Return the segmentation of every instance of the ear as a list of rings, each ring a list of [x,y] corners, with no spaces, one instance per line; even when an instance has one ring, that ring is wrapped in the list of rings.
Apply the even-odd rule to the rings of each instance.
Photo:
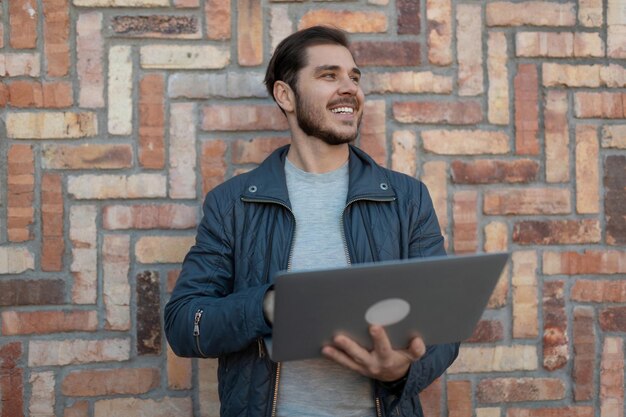
[[[293,91],[289,85],[283,81],[276,81],[274,84],[273,91],[274,97],[278,105],[287,113],[293,112],[295,109],[295,95]]]

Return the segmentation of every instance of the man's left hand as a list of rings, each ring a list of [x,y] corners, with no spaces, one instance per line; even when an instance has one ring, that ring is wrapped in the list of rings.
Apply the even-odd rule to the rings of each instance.
[[[369,330],[373,341],[373,348],[370,352],[345,335],[339,335],[334,338],[332,346],[325,346],[321,352],[328,358],[367,377],[386,382],[396,381],[406,375],[412,362],[422,357],[426,353],[426,348],[422,339],[418,337],[412,339],[407,349],[399,350],[394,350],[383,326],[372,325]]]

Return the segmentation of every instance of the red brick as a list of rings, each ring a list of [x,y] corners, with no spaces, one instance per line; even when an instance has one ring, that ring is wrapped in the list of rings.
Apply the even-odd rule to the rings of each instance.
[[[168,345],[167,348],[167,372],[168,388],[176,390],[184,390],[193,388],[192,374],[193,372],[193,363],[191,358],[183,358],[176,355]]]
[[[387,18],[384,13],[371,11],[352,11],[342,10],[338,11],[326,9],[314,9],[308,11],[303,15],[297,29],[302,29],[318,25],[327,25],[330,21],[335,26],[349,33],[364,33],[387,32]]]
[[[206,31],[208,39],[215,40],[226,40],[231,38],[231,0],[206,0],[205,5]]]
[[[55,82],[45,83],[26,81],[15,81],[8,85],[8,99],[11,106],[22,108],[34,107],[39,108],[60,108],[72,106],[73,102],[73,94],[71,82]]]
[[[37,36],[38,8],[37,3],[27,0],[10,0],[9,5],[10,42],[11,47],[17,49],[32,49],[37,47]]]
[[[420,34],[420,2],[417,0],[399,0],[396,2],[397,18],[397,33],[407,35],[416,35]]]
[[[595,274],[621,274],[626,273],[626,252],[610,250],[601,251],[599,250],[587,250],[583,253],[571,252],[544,252],[543,257],[543,268],[544,274],[552,275],[553,274],[578,275]]]
[[[484,379],[478,383],[476,398],[481,403],[489,403],[510,402],[531,401],[558,400],[565,398],[565,385],[563,381],[559,379],[545,378],[496,378],[492,379]]]
[[[568,189],[548,188],[538,188],[516,189],[510,188],[508,189],[502,189],[486,190],[484,197],[484,205],[483,210],[485,214],[494,215],[525,214],[566,214],[571,212],[570,197],[570,193]]]
[[[118,369],[109,369],[91,370],[71,371],[63,380],[61,386],[61,390],[64,395],[71,397],[85,397],[92,396],[142,394],[146,393],[159,386],[160,380],[160,370],[153,368],[120,368]]]
[[[603,331],[614,332],[626,332],[626,307],[608,307],[600,311],[599,318],[600,327]]]
[[[12,342],[0,346],[0,416],[19,416],[23,415],[24,398],[24,373],[22,367],[17,367],[22,357],[22,344],[19,342]]]
[[[523,221],[515,223],[513,231],[513,241],[518,244],[529,245],[577,244],[590,243],[596,243],[600,242],[601,236],[601,226],[598,220],[594,219],[579,220]]]
[[[504,328],[502,322],[498,320],[480,320],[477,324],[472,335],[469,339],[465,340],[464,343],[492,343],[503,340],[504,335]]]
[[[28,145],[17,144],[10,146],[7,156],[8,161],[7,168],[8,176],[7,181],[8,185],[7,190],[7,232],[9,241],[16,242],[21,242],[30,240],[34,237],[33,232],[31,227],[34,222],[34,211],[33,207],[35,182],[34,173],[35,168],[34,163],[34,155],[32,146]]]
[[[448,417],[472,417],[472,390],[471,381],[464,380],[447,381],[447,395]]]
[[[544,283],[543,288],[543,315],[544,321],[543,344],[543,365],[545,369],[552,371],[564,367],[569,359],[567,328],[567,319],[565,310],[564,291],[564,281],[549,281]]]
[[[609,245],[621,245],[626,244],[626,194],[623,192],[626,187],[626,156],[622,155],[611,155],[606,157],[604,164],[604,211],[606,219],[606,240]]]
[[[65,282],[62,280],[32,280],[19,279],[15,280],[0,280],[0,306],[42,305],[56,305],[64,303]]]
[[[89,417],[89,402],[85,401],[77,401],[70,406],[66,407],[64,411],[63,417]]]
[[[7,85],[1,82],[0,83],[0,107],[3,107],[2,108],[6,106],[9,100],[9,89]]]
[[[454,224],[453,229],[454,250],[456,254],[477,252],[478,246],[478,232],[477,205],[478,195],[476,191],[459,191],[454,194],[453,217]]]
[[[202,152],[200,164],[200,169],[202,177],[202,181],[203,193],[205,194],[216,186],[224,182],[227,166],[225,158],[227,147],[223,140],[209,140],[202,143]]]
[[[419,396],[425,416],[431,416],[436,417],[441,416],[441,405],[443,389],[442,386],[442,377],[438,378],[419,394]]]
[[[241,66],[256,66],[262,64],[264,51],[263,44],[263,17],[261,0],[237,0],[238,19],[237,22],[238,42],[237,46],[238,50],[238,61]]]
[[[69,30],[70,24],[69,13],[70,7],[69,0],[47,0],[43,2],[44,24],[44,52],[47,65],[47,75],[50,77],[62,77],[68,75],[70,66]]]
[[[139,162],[142,167],[150,169],[162,169],[165,164],[165,151],[164,136],[165,124],[164,119],[165,115],[164,96],[165,84],[163,74],[152,74],[144,75],[140,81],[139,90]]]
[[[45,169],[113,169],[130,168],[133,163],[133,147],[129,144],[94,144],[72,145],[62,145],[52,144],[43,146],[42,159],[42,164]]]
[[[519,64],[517,73],[514,79],[515,99],[515,134],[516,154],[535,155],[539,154],[538,125],[538,78],[536,65],[530,64]]]
[[[506,417],[594,417],[594,410],[592,406],[580,406],[578,407],[569,407],[547,408],[509,408],[507,411]]]
[[[172,270],[168,271],[167,276],[167,292],[170,293],[172,292],[174,288],[179,276],[181,271],[180,269],[175,269],[177,270]]]
[[[236,164],[260,164],[268,155],[281,146],[287,145],[291,140],[287,137],[258,137],[251,139],[244,139],[235,141],[232,146],[232,162]]]
[[[461,184],[481,184],[504,183],[526,183],[536,181],[539,169],[539,162],[528,159],[520,159],[518,160],[478,160],[467,162],[456,160],[451,163],[451,172],[453,182]]]
[[[267,105],[213,105],[204,107],[203,112],[202,129],[209,131],[274,130],[288,130],[288,125],[285,117],[278,107],[272,104]]]
[[[475,124],[481,122],[483,118],[481,104],[476,101],[463,100],[454,102],[427,101],[413,102],[398,102],[393,104],[393,115],[395,119],[403,123],[440,124],[442,123],[455,125],[468,124]]]
[[[2,323],[2,335],[20,335],[37,334],[58,333],[80,331],[96,331],[98,322],[96,311],[76,310],[51,311],[50,310],[29,312],[19,311],[5,311],[1,313]]]
[[[623,98],[623,94],[615,92],[574,92],[575,110],[575,118],[593,118],[616,119],[620,119],[625,117]]]
[[[351,47],[357,64],[361,66],[409,66],[420,66],[420,44],[416,42],[406,41],[393,42],[369,41],[358,41],[352,42]]]
[[[594,372],[597,367],[596,360],[596,348],[595,343],[596,337],[594,325],[594,310],[590,307],[578,306],[574,308],[573,334],[573,346],[574,360],[572,372],[572,377],[574,384],[574,401],[588,401],[592,400],[595,392],[594,381]]]
[[[114,205],[104,206],[102,214],[103,228],[109,230],[144,229],[185,229],[194,228],[197,224],[197,207],[179,204],[162,204],[160,205],[134,205],[130,206]]]
[[[63,258],[65,247],[63,236],[63,212],[64,210],[62,196],[62,177],[58,174],[45,173],[42,177],[41,209],[42,217],[42,250],[41,267],[43,271],[61,271],[63,268]]]
[[[575,301],[601,303],[622,303],[626,302],[626,281],[622,280],[614,281],[593,279],[589,280],[583,279],[576,279],[571,290],[571,299]]]
[[[381,100],[368,100],[365,104],[363,120],[360,130],[360,141],[359,146],[366,152],[379,164],[383,166],[387,166],[386,122],[386,108],[385,101]]]

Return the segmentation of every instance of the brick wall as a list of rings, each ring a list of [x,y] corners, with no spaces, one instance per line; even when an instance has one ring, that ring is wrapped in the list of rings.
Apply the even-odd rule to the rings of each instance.
[[[177,276],[180,261],[192,243],[203,194],[223,180],[253,167],[272,149],[288,141],[285,119],[267,97],[261,82],[272,49],[286,34],[309,25],[332,22],[353,33],[355,56],[365,72],[364,87],[369,98],[359,144],[383,164],[421,178],[429,185],[451,253],[513,251],[513,256],[472,339],[465,344],[454,367],[422,394],[428,417],[624,417],[624,338],[626,325],[626,8],[620,0],[537,1],[363,0],[356,2],[326,2],[235,0],[9,0],[0,5],[0,417],[211,416],[217,416],[215,361],[176,358],[165,344],[161,323],[162,310]]]

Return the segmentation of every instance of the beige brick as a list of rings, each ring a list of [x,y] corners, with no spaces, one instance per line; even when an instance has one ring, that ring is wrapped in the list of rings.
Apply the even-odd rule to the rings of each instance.
[[[488,26],[521,26],[525,25],[534,26],[575,26],[576,20],[575,3],[560,3],[549,1],[533,1],[511,2],[497,1],[492,3],[488,3],[486,9],[486,20]]]
[[[350,33],[377,33],[386,32],[388,27],[386,14],[382,12],[340,11],[325,9],[307,11],[303,16],[297,28],[302,29],[317,25],[333,22],[333,25],[338,27]]]
[[[482,94],[483,90],[482,51],[482,18],[480,5],[457,4],[457,53],[459,69],[458,76],[459,95],[464,96],[472,96]]]
[[[213,40],[225,40],[231,38],[231,10],[232,6],[230,0],[207,0],[204,5],[206,24],[206,30],[207,38]]]
[[[486,252],[502,252],[508,250],[508,229],[506,223],[497,221],[493,221],[485,226],[484,233],[485,237],[483,250]]]
[[[604,340],[602,353],[600,375],[600,413],[601,417],[624,417],[624,362],[623,339],[618,337],[606,337]]]
[[[173,103],[170,105],[169,178],[169,197],[175,199],[196,197],[196,133],[197,118],[194,104],[190,103]]]
[[[545,63],[542,65],[543,79],[543,85],[547,87],[597,87],[601,86],[600,77],[600,65],[570,65],[550,63]]]
[[[7,53],[3,54],[0,54],[0,76],[5,77],[5,76],[10,77],[24,76],[37,77],[40,75],[41,68],[40,57],[40,53]]]
[[[614,25],[609,25],[607,32],[607,55],[612,58],[626,58],[626,24],[622,24],[618,25],[616,24]]]
[[[290,140],[289,137],[257,137],[250,139],[244,139],[235,141],[232,146],[231,155],[232,162],[236,164],[259,164],[269,156],[273,151],[282,146],[289,144]]]
[[[494,372],[532,371],[538,369],[538,362],[537,347],[534,345],[522,345],[486,347],[471,347],[462,345],[457,359],[448,370],[448,374]]]
[[[600,176],[598,163],[599,159],[599,143],[597,135],[597,130],[595,126],[577,125],[576,128],[576,202],[577,212],[581,214],[594,214],[599,212],[600,194]]]
[[[140,47],[140,57],[141,67],[147,69],[218,69],[223,68],[230,63],[230,52],[228,48],[224,46],[202,45],[158,45],[148,45]]]
[[[422,137],[424,145],[424,149],[429,152],[445,155],[467,155],[490,154],[503,154],[508,153],[510,149],[509,138],[506,133],[502,132],[474,130],[431,130],[422,132]]]
[[[101,175],[85,174],[83,175],[76,175],[68,177],[68,193],[78,199],[100,199],[98,200],[117,198],[157,198],[166,196],[166,179],[164,175],[158,174],[135,174],[126,176],[122,175]]]
[[[449,66],[452,62],[452,5],[450,0],[426,0],[426,15],[429,28],[427,36],[428,54],[428,59],[431,64],[442,66]]]
[[[574,34],[574,57],[603,57],[605,54],[605,47],[604,42],[599,33],[594,33],[578,32]]]
[[[536,251],[525,251],[523,252],[515,252],[512,257],[513,271],[512,275],[513,321],[513,328],[512,330],[514,338],[535,338],[539,335],[538,324],[538,287],[536,274],[538,263]]]
[[[488,50],[487,65],[489,82],[488,95],[488,119],[491,124],[508,125],[510,117],[509,112],[509,88],[507,64],[508,60],[507,51],[507,41],[504,33],[491,31],[488,36]]]
[[[413,177],[415,177],[417,170],[417,139],[415,134],[410,131],[394,131],[392,139],[392,145],[391,168],[396,171],[402,172]]]
[[[197,224],[197,215],[198,207],[195,205],[171,204],[150,204],[146,205],[108,205],[103,208],[102,215],[103,228],[108,230],[147,229],[185,229],[194,228]]]
[[[88,205],[73,205],[70,209],[70,239],[72,246],[72,261],[70,268],[74,280],[72,290],[72,302],[79,304],[95,304],[97,299],[97,270],[98,266],[97,255],[97,230],[96,219],[98,211],[96,206]]]
[[[78,16],[76,26],[76,50],[77,68],[79,87],[79,97],[78,99],[80,107],[95,108],[101,108],[105,106],[104,95],[104,76],[103,72],[104,40],[102,34],[102,13],[96,12],[82,13]]]
[[[95,401],[94,406],[94,417],[109,417],[116,416],[141,417],[145,416],[158,417],[169,417],[173,416],[182,417],[193,417],[193,405],[191,397],[164,397],[157,400],[153,399],[127,398],[108,399]],[[207,399],[203,397],[203,403]]]
[[[130,168],[132,165],[133,153],[132,146],[128,144],[119,145],[113,144],[102,144],[62,145],[52,144],[50,145],[44,145],[42,149],[42,166],[46,169],[113,169]]]
[[[138,239],[135,248],[135,254],[138,262],[146,264],[161,263],[181,263],[184,257],[195,242],[195,236],[146,236]]]
[[[430,161],[423,164],[422,169],[421,179],[428,188],[442,231],[445,232],[449,223],[447,206],[448,196],[447,186],[448,172],[448,168],[445,161]]]
[[[578,20],[581,25],[585,27],[601,27],[603,23],[603,4],[602,0],[578,0]]]
[[[425,93],[446,94],[451,93],[453,88],[452,81],[452,77],[435,74],[429,71],[419,72],[402,71],[393,73],[377,72],[368,73],[362,80],[361,86],[365,94],[377,93],[381,94],[388,93]]]
[[[175,355],[168,343],[167,348],[167,372],[168,388],[176,390],[184,390],[193,388],[192,379],[192,358],[183,358]]]
[[[626,68],[623,66],[615,64],[610,64],[610,65],[601,67],[600,72],[600,77],[602,85],[606,85],[608,87],[626,87]]]
[[[43,366],[63,366],[73,364],[84,364],[97,362],[120,361],[126,361],[130,359],[130,339],[126,338],[114,338],[110,339],[89,340],[83,339],[49,340],[30,340],[28,347],[28,366],[32,367]]]
[[[516,45],[516,55],[522,57],[553,57],[555,58],[572,57],[574,53],[574,34],[570,32],[518,32],[515,37]]]
[[[170,5],[168,0],[73,0],[73,4],[76,6],[87,7],[166,7]]]
[[[476,413],[476,417],[501,417],[501,409],[497,407],[484,407],[480,408],[475,408]]]
[[[108,133],[115,135],[129,135],[132,133],[133,101],[132,97],[133,85],[133,65],[131,55],[131,47],[117,45],[111,47],[109,51],[108,90]]]
[[[105,329],[122,331],[130,329],[130,285],[129,280],[130,258],[130,237],[127,235],[105,235],[103,239],[102,250],[102,258],[103,270],[102,287],[105,312]]]
[[[366,152],[379,164],[383,166],[387,166],[387,157],[386,124],[386,102],[383,100],[369,100],[365,102],[364,110],[364,114],[360,130],[360,139],[359,146]]]
[[[32,390],[28,409],[31,417],[55,417],[55,383],[54,372],[50,371],[44,372],[33,372],[30,376],[29,381]]]
[[[607,125],[602,127],[601,141],[602,147],[607,148],[611,148],[626,149],[626,125]]]
[[[563,274],[567,275],[612,274],[622,274],[626,273],[626,252],[611,250],[587,250],[582,253],[574,252],[557,252],[547,251],[543,253],[543,273],[547,275],[552,275]]]
[[[552,183],[569,181],[569,126],[567,113],[568,111],[568,103],[567,92],[563,91],[559,91],[549,90],[546,95],[544,110],[545,142],[545,150],[546,160],[545,164],[546,174],[546,181]]]
[[[289,128],[285,117],[276,105],[272,104],[265,104],[263,105],[213,105],[204,107],[203,111],[202,130],[214,131],[263,130],[285,130]]]
[[[9,138],[18,139],[72,139],[95,136],[98,132],[97,118],[95,113],[89,112],[74,113],[72,112],[48,112],[38,113],[22,112],[20,113],[8,113],[6,116],[6,122],[7,134]]]
[[[0,246],[0,275],[9,274],[16,274],[24,272],[28,270],[34,270],[34,257],[28,248],[24,247],[6,246]]]
[[[489,215],[532,214],[566,214],[571,212],[570,195],[570,190],[558,188],[527,188],[523,189],[505,188],[487,190],[484,195],[484,201],[483,212]]]
[[[294,32],[294,22],[290,19],[288,11],[289,10],[287,5],[271,5],[270,10],[270,27],[271,53],[273,53],[278,44],[285,38]]]
[[[262,64],[264,52],[263,31],[263,13],[261,0],[237,0],[236,4],[237,12],[237,41],[238,63],[242,66],[257,66]]]
[[[478,245],[478,228],[477,209],[478,193],[473,190],[462,190],[454,193],[453,198],[453,232],[454,250],[456,254],[469,253],[473,253],[477,251]]]
[[[202,417],[208,417],[219,416],[220,412],[220,403],[218,395],[218,388],[217,371],[218,359],[206,359],[198,362],[198,377],[199,383],[198,392],[200,397],[204,399],[200,405],[200,413]]]

